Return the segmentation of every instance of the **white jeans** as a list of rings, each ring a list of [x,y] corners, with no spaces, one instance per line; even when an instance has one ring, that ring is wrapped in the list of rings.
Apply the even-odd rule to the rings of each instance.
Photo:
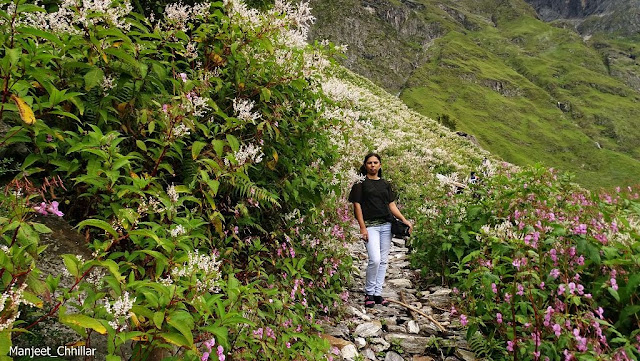
[[[392,236],[391,231],[391,223],[385,223],[381,225],[367,227],[368,235],[367,249],[368,253],[368,265],[366,271],[365,293],[368,295],[382,296],[382,289],[385,278]]]

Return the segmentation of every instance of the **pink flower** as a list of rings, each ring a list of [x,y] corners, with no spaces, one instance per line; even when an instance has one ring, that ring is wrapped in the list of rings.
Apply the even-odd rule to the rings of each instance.
[[[552,328],[556,337],[559,337],[561,334],[561,327],[558,323],[554,324]]]
[[[286,342],[286,346],[287,348],[291,348],[291,343],[290,342]]]
[[[165,113],[169,112],[168,111],[168,104],[163,104],[162,107],[162,111]]]
[[[183,82],[187,82],[187,80],[188,78],[186,73],[180,73],[179,75]]]
[[[559,277],[560,273],[560,271],[556,268],[551,270],[549,275],[553,278],[556,279]]]
[[[500,324],[504,323],[503,322],[502,314],[501,313],[497,313],[496,316],[496,321]]]
[[[558,295],[560,295],[564,294],[565,290],[565,288],[564,284],[560,284],[557,291]]]
[[[40,202],[42,203],[38,206],[34,206],[33,208],[39,213],[43,215],[47,215],[48,214],[46,210],[47,207],[45,202]]]
[[[463,313],[460,317],[460,321],[462,325],[462,326],[466,326],[468,324],[468,320],[466,316]]]
[[[524,294],[524,287],[520,284],[517,285],[518,290],[517,295],[523,296]]]
[[[507,341],[507,348],[506,346],[507,351],[513,352],[514,350],[514,348],[515,342],[511,340]]]
[[[491,285],[493,293],[496,294],[498,293],[497,286],[495,283],[491,283],[493,284]]]
[[[211,350],[215,344],[215,338],[212,338],[212,339],[205,341],[204,344],[208,349],[210,352]]]
[[[64,214],[58,210],[59,203],[57,201],[53,201],[47,208],[46,210],[51,213],[59,217],[62,217]]]
[[[615,278],[611,278],[610,280],[611,284],[611,287],[615,290],[616,290],[617,292],[618,288],[617,282]]]
[[[209,359],[210,353],[208,352],[204,352],[201,358],[201,361],[207,361]]]
[[[220,344],[217,348],[217,354],[219,361],[225,361],[226,358],[224,354],[224,350],[222,346]]]

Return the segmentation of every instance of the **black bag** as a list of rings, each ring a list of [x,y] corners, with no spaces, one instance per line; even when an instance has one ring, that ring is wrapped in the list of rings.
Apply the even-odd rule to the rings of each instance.
[[[400,220],[394,217],[391,223],[391,233],[397,238],[402,238],[410,236],[409,231],[410,227],[406,224]]]

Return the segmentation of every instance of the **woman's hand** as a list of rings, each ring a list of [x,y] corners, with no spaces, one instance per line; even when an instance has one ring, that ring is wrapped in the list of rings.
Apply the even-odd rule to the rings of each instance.
[[[361,227],[360,230],[360,235],[364,242],[367,242],[368,240],[368,231],[366,227]]]
[[[406,219],[402,222],[409,226],[409,234],[411,234],[413,229],[413,224],[407,220]]]

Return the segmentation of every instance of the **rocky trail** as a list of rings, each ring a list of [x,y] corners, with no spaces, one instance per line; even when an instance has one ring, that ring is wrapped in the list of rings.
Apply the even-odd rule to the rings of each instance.
[[[388,306],[377,305],[373,308],[365,308],[363,303],[364,293],[365,272],[367,260],[366,247],[362,242],[356,242],[350,245],[350,251],[353,258],[354,274],[354,281],[349,290],[350,294],[344,317],[324,327],[325,332],[323,336],[331,343],[336,359],[351,360],[410,361],[472,361],[477,360],[465,339],[464,332],[458,320],[450,314],[452,302],[451,296],[452,290],[438,286],[430,287],[426,290],[418,291],[414,282],[418,277],[417,271],[410,269],[408,259],[409,255],[404,240],[393,238],[383,296],[391,302]]]

